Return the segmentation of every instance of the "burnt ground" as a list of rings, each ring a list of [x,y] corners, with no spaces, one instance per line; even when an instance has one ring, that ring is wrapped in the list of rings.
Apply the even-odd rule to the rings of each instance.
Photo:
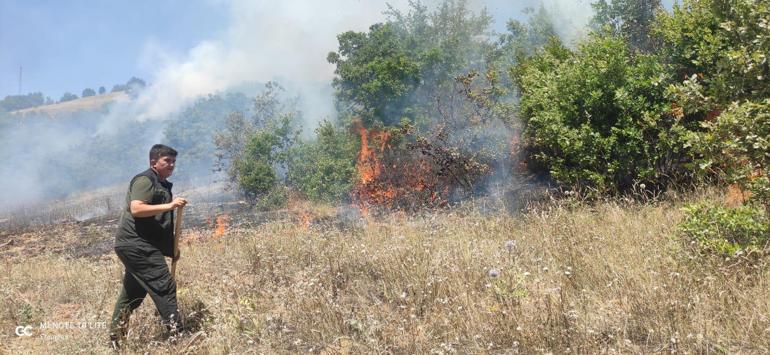
[[[100,257],[106,254],[112,253],[115,231],[118,225],[120,212],[114,211],[103,212],[99,215],[81,220],[74,218],[61,218],[57,220],[46,222],[39,219],[30,219],[27,224],[16,223],[12,225],[5,225],[0,231],[0,257],[26,257],[47,254],[54,254],[77,258],[86,257]],[[214,233],[217,227],[216,222],[218,216],[228,216],[224,219],[220,218],[221,223],[225,223],[229,226],[238,225],[250,220],[249,215],[252,214],[247,206],[237,202],[227,203],[204,203],[197,206],[190,206],[185,209],[183,224],[184,230],[195,230]]]
[[[24,225],[17,223],[11,227],[7,225],[0,229],[0,257],[7,258],[31,257],[39,255],[52,254],[75,258],[99,258],[111,255],[113,250],[114,234],[119,222],[119,212],[111,211],[101,215],[82,220],[66,218],[46,223],[28,223]],[[305,225],[309,228],[355,229],[362,225],[363,215],[357,207],[345,206],[322,212],[300,205],[291,206],[286,209],[270,211],[258,211],[241,201],[201,203],[188,205],[184,211],[181,243],[194,242],[200,238],[216,237],[217,233],[234,228],[254,228],[264,223],[280,221]]]
[[[38,255],[53,254],[76,258],[98,258],[112,254],[114,235],[120,215],[118,208],[123,197],[121,191],[103,191],[85,198],[81,197],[65,201],[57,201],[0,215],[0,257],[5,258],[29,257]],[[185,191],[193,202],[185,208],[183,223],[182,242],[192,242],[198,238],[215,236],[218,229],[241,228],[252,228],[268,222],[280,221],[303,224],[309,228],[351,230],[361,228],[366,218],[357,206],[320,207],[307,202],[297,201],[289,202],[289,208],[265,212],[253,210],[250,205],[229,195],[211,189],[203,192],[192,190]],[[512,214],[528,205],[548,200],[548,193],[530,187],[508,190],[497,196],[470,201],[480,212],[497,213],[502,209]],[[377,209],[368,209],[369,216],[377,219]],[[420,212],[411,212],[414,217]]]

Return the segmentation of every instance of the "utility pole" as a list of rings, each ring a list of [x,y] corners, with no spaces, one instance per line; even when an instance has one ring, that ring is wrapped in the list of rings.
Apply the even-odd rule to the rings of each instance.
[[[19,71],[19,79],[18,90],[18,94],[20,97],[22,90],[22,66],[20,66]]]

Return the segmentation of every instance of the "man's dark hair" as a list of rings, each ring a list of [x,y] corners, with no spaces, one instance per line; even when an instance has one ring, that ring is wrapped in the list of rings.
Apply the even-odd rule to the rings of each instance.
[[[178,153],[176,150],[168,146],[161,144],[154,144],[150,150],[149,155],[150,160],[158,160],[164,156],[171,156],[176,157]]]

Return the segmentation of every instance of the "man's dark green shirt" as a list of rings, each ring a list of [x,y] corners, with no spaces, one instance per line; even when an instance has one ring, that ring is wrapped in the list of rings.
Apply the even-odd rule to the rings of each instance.
[[[121,215],[115,241],[115,247],[137,247],[142,248],[153,247],[159,249],[164,256],[173,257],[173,241],[174,215],[172,210],[150,217],[133,217],[130,211],[130,204],[132,200],[140,200],[152,205],[169,203],[173,200],[171,190],[173,183],[166,181],[161,181],[154,170],[149,169],[137,175],[131,180],[126,197],[126,206]]]

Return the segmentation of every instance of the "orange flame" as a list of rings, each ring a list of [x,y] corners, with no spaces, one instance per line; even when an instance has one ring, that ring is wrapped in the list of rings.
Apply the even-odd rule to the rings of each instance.
[[[229,222],[230,216],[226,214],[221,214],[216,217],[216,227],[214,237],[218,238],[223,236],[226,230],[228,222]]]
[[[379,161],[377,157],[369,147],[368,138],[368,132],[359,121],[356,123],[361,139],[361,147],[358,158],[357,169],[361,178],[361,182],[364,184],[368,184],[381,174],[381,169]]]
[[[412,155],[402,155],[398,158],[389,156],[387,151],[390,147],[391,131],[367,130],[360,121],[356,121],[353,126],[361,138],[361,145],[356,166],[359,175],[359,179],[353,192],[353,197],[363,214],[368,215],[368,206],[377,205],[391,208],[399,206],[413,206],[417,204],[441,205],[444,201],[443,196],[448,194],[448,187],[442,191],[439,186],[440,182],[440,177],[430,159],[418,154]]]

